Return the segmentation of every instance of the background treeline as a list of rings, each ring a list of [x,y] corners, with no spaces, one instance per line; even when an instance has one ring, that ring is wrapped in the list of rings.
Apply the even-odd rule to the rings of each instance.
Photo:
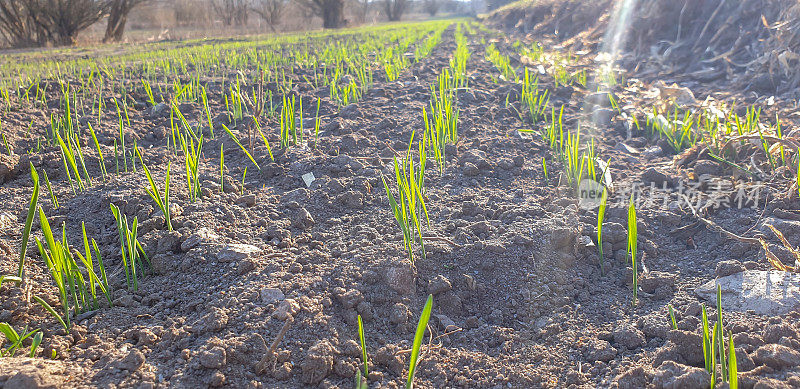
[[[344,26],[412,18],[416,19],[441,15],[473,15],[501,5],[504,1],[489,1],[481,0],[220,0],[0,0],[0,47],[38,47],[72,45],[77,43],[79,34],[87,30],[104,42],[122,41],[126,28],[130,29],[165,32],[178,29],[202,31],[215,29],[227,31],[248,32],[270,31],[275,32],[317,28],[339,28]]]

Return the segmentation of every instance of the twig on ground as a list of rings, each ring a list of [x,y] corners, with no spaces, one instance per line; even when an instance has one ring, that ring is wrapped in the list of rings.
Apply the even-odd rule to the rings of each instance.
[[[276,350],[280,342],[285,335],[294,320],[290,315],[287,319],[279,332],[273,341],[264,357],[260,360],[256,366],[257,373],[261,373],[267,370],[267,366],[271,361],[274,362],[273,358]]]

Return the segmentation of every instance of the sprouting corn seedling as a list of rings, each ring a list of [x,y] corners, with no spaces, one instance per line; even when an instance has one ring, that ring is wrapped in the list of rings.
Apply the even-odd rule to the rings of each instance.
[[[5,133],[2,133],[2,140],[6,149],[7,154],[9,155],[13,155],[13,151],[10,145],[9,144],[6,136]]]
[[[413,382],[416,372],[417,367],[420,361],[419,358],[423,339],[427,325],[431,315],[433,300],[432,295],[429,295],[420,317],[413,342],[412,347],[410,360],[408,377],[405,388],[408,389],[413,389]]]
[[[210,108],[209,107],[207,93],[205,88],[202,88],[201,92],[201,96],[204,110],[208,123],[210,134],[212,139],[214,138],[213,125]]]
[[[137,268],[144,271],[144,263],[149,261],[141,244],[138,240],[138,222],[137,217],[134,217],[132,224],[128,224],[127,216],[121,213],[118,207],[113,204],[109,204],[116,221],[120,240],[121,249],[120,250],[128,288],[134,291],[138,290],[138,285]]]
[[[222,143],[220,146],[220,192],[224,194],[224,146]]]
[[[199,168],[200,156],[202,152],[203,142],[203,135],[201,135],[196,144],[194,138],[180,134],[179,135],[182,151],[184,155],[185,163],[187,186],[189,190],[190,197],[190,201],[193,202],[200,197],[201,191],[199,176]],[[186,131],[190,133],[192,131]]]
[[[10,346],[5,349],[0,349],[0,357],[13,357],[17,351],[22,347],[22,342],[28,338],[35,335],[30,349],[29,356],[32,358],[35,354],[35,352],[42,340],[42,335],[39,329],[28,332],[26,327],[26,329],[22,331],[22,336],[9,324],[5,322],[0,322],[0,332],[4,335]]]
[[[359,369],[359,370],[356,374],[355,385],[356,389],[368,389],[369,387],[367,381],[369,374],[367,353],[365,343],[363,324],[362,320],[361,315],[358,315],[358,333],[361,347],[362,351],[363,365],[363,369]]]
[[[668,306],[668,311],[670,319],[671,328],[676,331],[678,328],[674,312],[674,308],[670,303]]]
[[[636,258],[637,254],[637,246],[638,238],[636,210],[632,194],[629,202],[628,213],[628,239],[627,250],[631,258],[632,267],[633,297],[633,305],[636,305],[638,286],[638,273],[637,269],[638,265]]]
[[[798,195],[800,198],[800,153],[798,153],[797,160],[798,164],[795,183],[797,187]]]
[[[486,59],[494,64],[496,68],[500,71],[502,76],[507,80],[517,82],[518,78],[516,74],[516,70],[510,65],[509,57],[500,53],[493,43],[486,47]]]
[[[222,126],[223,128],[229,135],[232,139],[246,155],[257,169],[260,171],[260,167],[251,155],[241,143],[227,126],[223,124]]]
[[[22,282],[25,278],[24,271],[24,266],[28,243],[33,221],[38,204],[38,199],[40,187],[38,175],[35,168],[31,162],[30,165],[30,173],[33,184],[33,193],[30,202],[22,235],[22,242],[20,250],[19,263],[17,275]]]
[[[422,233],[423,219],[423,214],[429,226],[428,212],[422,194],[424,190],[424,142],[420,142],[420,167],[415,174],[413,159],[411,153],[411,146],[414,136],[412,132],[408,153],[399,163],[395,156],[394,161],[394,168],[396,181],[399,192],[399,201],[393,196],[385,177],[381,177],[395,218],[402,230],[404,239],[404,244],[409,256],[409,260],[413,263],[413,252],[414,230],[416,230],[423,256],[425,258],[425,251]]]
[[[146,190],[148,194],[154,201],[164,216],[167,227],[169,231],[173,231],[173,227],[171,222],[169,196],[170,173],[171,163],[168,164],[166,174],[164,191],[162,195],[155,183],[147,167],[143,162],[141,154],[138,149],[136,151],[143,169],[150,185]]]
[[[317,99],[317,104],[315,118],[315,143],[314,148],[316,149],[318,145],[319,137],[319,132],[321,123],[319,114],[321,102],[321,99]]]
[[[525,72],[522,85],[521,100],[523,108],[523,112],[526,112],[531,123],[537,123],[544,116],[549,102],[549,90],[539,93],[538,77],[534,75],[532,80],[528,68],[525,68]]]
[[[729,336],[729,351],[726,357],[723,323],[722,318],[721,293],[721,287],[717,283],[717,321],[712,328],[709,324],[705,304],[702,305],[702,319],[703,351],[706,371],[711,375],[711,387],[715,387],[717,376],[716,372],[717,360],[719,354],[720,374],[723,382],[729,382],[730,388],[738,387],[738,370],[736,364],[734,346],[731,333]]]
[[[241,187],[240,194],[243,195],[245,190],[245,182],[247,170],[247,167],[245,167],[243,173],[241,183]]]
[[[549,176],[546,163],[545,157],[542,157],[541,160],[542,164],[543,174],[545,182],[549,181]]]
[[[99,159],[99,163],[102,176],[103,180],[106,181],[107,173],[105,165],[104,157],[98,140],[95,132],[91,124],[89,122],[88,125],[94,144],[95,144]]]
[[[56,197],[55,193],[53,190],[48,177],[47,174],[46,170],[43,169],[43,173],[46,186],[50,195],[51,200],[55,209],[59,209],[59,204]]]
[[[295,98],[293,95],[291,99],[284,95],[282,100],[282,104],[280,122],[280,129],[281,145],[283,148],[287,148],[291,145],[298,145],[298,131],[297,127],[298,125],[295,113]],[[301,130],[299,134],[301,140],[303,135]],[[300,105],[302,106],[302,101]]]
[[[607,205],[608,193],[606,188],[604,186],[602,194],[601,201],[598,211],[597,224],[597,238],[598,252],[600,261],[601,269],[601,275],[604,275],[604,258],[603,247],[602,230],[605,213]]]
[[[127,156],[126,151],[125,142],[124,127],[124,123],[119,105],[116,99],[114,99],[117,111],[118,116],[119,136],[120,142],[120,146],[125,172],[128,172]]]
[[[76,315],[98,307],[96,287],[104,294],[110,303],[110,291],[107,287],[107,282],[102,281],[95,273],[87,238],[84,228],[85,255],[76,250],[71,249],[66,238],[66,228],[62,225],[62,236],[61,241],[57,241],[54,236],[43,210],[39,208],[40,225],[46,246],[36,237],[36,242],[41,256],[44,260],[59,292],[59,299],[64,316],[58,314],[42,300],[37,298],[38,302],[59,320],[66,329],[70,327],[71,309]],[[84,266],[82,271],[74,257],[79,259]],[[95,244],[95,253],[99,258],[100,254]],[[99,268],[103,268],[101,260]],[[87,280],[89,284],[87,291]]]
[[[156,104],[150,83],[145,79],[141,79],[142,83],[144,87],[146,93],[148,97],[148,101],[150,102],[151,106],[155,106]]]
[[[669,118],[669,114],[665,115],[660,114],[654,106],[653,112],[647,114],[647,121],[652,133],[657,134],[660,138],[665,139],[672,148],[677,153],[695,144],[700,139],[693,129],[694,123],[694,117],[692,113],[687,110],[681,120],[677,107],[674,111],[672,118]]]

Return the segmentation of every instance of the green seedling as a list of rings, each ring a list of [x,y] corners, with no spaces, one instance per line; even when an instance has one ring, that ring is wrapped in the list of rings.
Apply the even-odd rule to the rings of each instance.
[[[99,164],[104,182],[106,181],[107,173],[103,154],[95,132],[90,122],[88,125],[94,144],[95,144],[99,159]]]
[[[422,232],[423,222],[423,216],[429,227],[430,222],[423,195],[424,189],[425,151],[424,142],[419,142],[419,151],[420,161],[419,168],[415,171],[414,162],[411,153],[411,146],[413,142],[414,134],[412,133],[408,151],[405,157],[399,163],[395,156],[394,161],[394,167],[396,182],[399,192],[399,201],[394,197],[384,175],[382,179],[393,214],[398,224],[403,232],[404,244],[409,256],[409,260],[413,263],[413,250],[414,232],[416,229],[423,257],[426,257]]]
[[[17,284],[19,284],[23,281],[20,277],[9,275],[4,275],[0,276],[0,287],[2,287],[3,283],[6,282],[13,282]]]
[[[202,152],[203,142],[203,136],[202,134],[196,143],[194,138],[180,134],[179,137],[182,151],[184,155],[186,175],[187,187],[188,188],[191,202],[195,202],[201,195],[201,189],[199,177],[199,172],[200,156]],[[191,135],[191,131],[188,131]]]
[[[245,182],[247,171],[247,167],[245,167],[242,175],[241,186],[240,194],[243,195],[245,190]]]
[[[121,250],[120,251],[123,262],[128,288],[134,291],[138,290],[138,278],[137,273],[145,271],[145,262],[150,263],[143,248],[138,239],[138,222],[137,217],[134,217],[132,224],[128,224],[127,216],[121,213],[118,207],[113,204],[110,204],[112,212],[115,218],[120,239]]]
[[[256,168],[260,171],[260,167],[249,152],[247,150],[239,141],[229,128],[225,125],[223,123],[222,127],[229,135],[232,139],[234,141],[250,160]]]
[[[358,315],[358,331],[360,343],[362,351],[363,365],[363,369],[358,370],[356,377],[356,383],[355,385],[356,389],[368,389],[369,387],[367,381],[369,374],[367,353],[365,343],[363,324],[362,320],[361,315]]]
[[[165,222],[169,231],[173,231],[173,227],[171,222],[170,211],[169,191],[170,183],[170,173],[171,163],[168,163],[165,180],[164,191],[162,195],[155,183],[148,168],[143,162],[141,154],[137,149],[136,151],[150,186],[146,188],[146,191],[156,204],[161,211],[165,218]]]
[[[419,320],[412,346],[409,368],[409,372],[405,388],[408,389],[413,389],[413,382],[416,372],[417,367],[420,361],[419,356],[420,358],[421,347],[427,325],[431,315],[433,300],[432,295],[429,295]]]
[[[318,145],[319,139],[319,132],[321,124],[321,122],[319,114],[321,102],[321,99],[319,99],[318,98],[316,110],[315,127],[314,133],[315,131],[315,140],[314,147],[316,150]]]
[[[56,316],[65,328],[69,328],[71,311],[76,315],[98,307],[96,287],[104,294],[110,303],[110,292],[105,283],[96,275],[87,245],[85,245],[87,256],[70,248],[66,238],[66,228],[62,225],[62,237],[60,241],[56,241],[43,210],[39,207],[39,220],[45,245],[36,237],[36,242],[40,254],[44,261],[59,292],[59,299],[64,316],[59,315],[41,299],[36,299],[43,307]],[[79,268],[76,256],[85,268]],[[84,241],[88,242],[84,229]],[[99,250],[95,253],[99,256]]]
[[[702,325],[703,351],[706,371],[711,375],[711,380],[710,387],[715,387],[717,380],[717,356],[719,356],[720,374],[723,383],[728,383],[731,388],[738,387],[738,369],[736,364],[735,351],[732,336],[729,332],[729,347],[727,356],[725,352],[724,328],[722,322],[721,289],[719,283],[717,286],[717,321],[712,328],[708,321],[708,317],[705,304],[702,305],[702,311],[701,321]]]
[[[56,197],[55,193],[53,190],[48,177],[46,170],[43,169],[43,173],[45,182],[47,188],[52,202],[55,209],[59,209],[59,204]]]
[[[633,300],[634,307],[636,304],[638,288],[638,279],[637,246],[638,238],[637,223],[637,219],[635,205],[633,200],[633,196],[631,196],[628,209],[628,236],[627,251],[630,256],[632,265]]]
[[[600,206],[599,205],[597,220],[597,239],[598,251],[601,267],[601,275],[604,275],[604,258],[603,247],[602,230],[605,213],[607,205],[608,193],[605,187],[603,189]]]
[[[668,306],[668,310],[669,314],[671,327],[673,330],[677,330],[678,328],[676,321],[676,320],[673,307],[670,303]]]
[[[225,169],[224,162],[224,146],[222,143],[220,146],[220,192],[224,194],[224,173]]]
[[[21,337],[18,333],[11,325],[5,322],[0,322],[0,332],[4,335],[10,346],[3,350],[0,348],[0,357],[13,357],[18,349],[22,348],[22,342],[28,338],[35,334],[35,336],[31,345],[29,356],[33,357],[37,348],[41,342],[42,338],[41,332],[37,329],[27,332],[27,328],[21,332],[24,334]]]
[[[34,187],[28,210],[22,235],[22,241],[20,251],[18,271],[17,276],[21,281],[25,281],[24,267],[28,244],[33,221],[35,215],[38,202],[39,191],[40,187],[39,182],[39,178],[35,168],[31,162],[30,164],[30,174]]]

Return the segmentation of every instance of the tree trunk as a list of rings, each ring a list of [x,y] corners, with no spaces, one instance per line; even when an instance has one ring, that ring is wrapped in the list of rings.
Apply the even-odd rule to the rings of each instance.
[[[344,2],[343,0],[326,0],[322,10],[323,26],[325,28],[339,28],[343,26],[344,22],[343,14]]]
[[[107,26],[103,42],[106,43],[110,41],[119,41],[122,37],[127,19],[127,0],[118,0],[113,5],[109,14]]]

